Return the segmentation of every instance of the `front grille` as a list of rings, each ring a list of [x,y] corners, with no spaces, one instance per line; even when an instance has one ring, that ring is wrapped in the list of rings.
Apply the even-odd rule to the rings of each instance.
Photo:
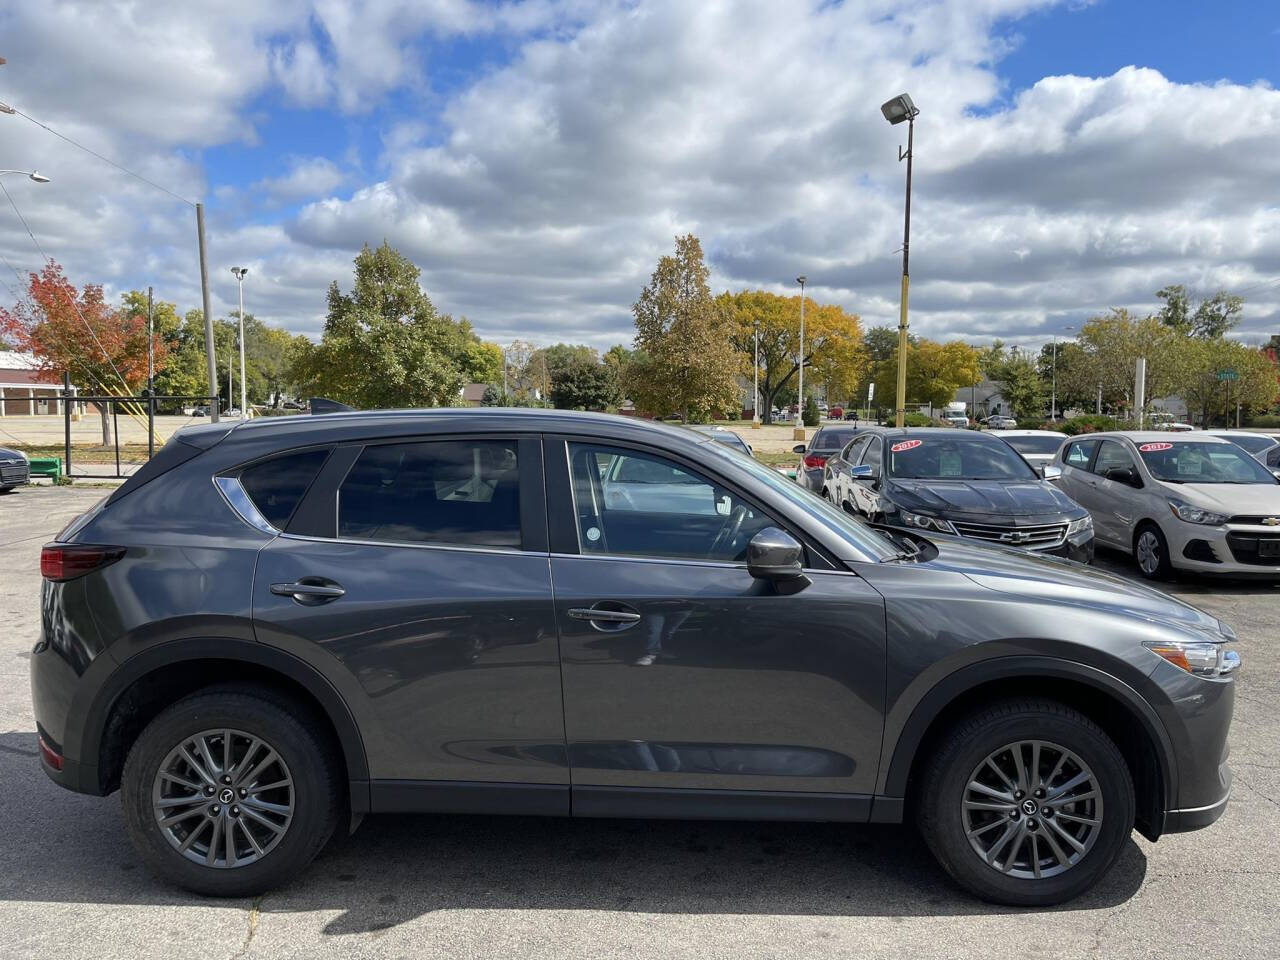
[[[1065,540],[1068,523],[1063,522],[1059,523],[1018,526],[1007,524],[998,525],[951,521],[954,528],[959,536],[1034,550],[1048,549],[1061,545]]]
[[[1280,520],[1280,513],[1266,516],[1258,515],[1247,515],[1233,516],[1228,519],[1228,524],[1259,526],[1257,525],[1274,526],[1280,531],[1280,523],[1267,523],[1268,520],[1273,521]]]
[[[24,462],[17,463],[7,463],[0,466],[0,484],[7,484],[25,482],[29,480],[29,470],[28,465]]]
[[[1269,556],[1263,557],[1259,555],[1259,540],[1280,540],[1280,529],[1275,537],[1258,536],[1257,534],[1229,533],[1225,539],[1234,559],[1238,562],[1244,564],[1271,566],[1280,566],[1280,556]]]

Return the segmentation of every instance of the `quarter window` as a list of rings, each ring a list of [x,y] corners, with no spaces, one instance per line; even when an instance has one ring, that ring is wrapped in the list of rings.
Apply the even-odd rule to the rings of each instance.
[[[276,529],[284,529],[328,455],[328,449],[316,449],[280,456],[253,465],[240,472],[240,485],[263,517]]]
[[[568,448],[580,550],[585,554],[606,554],[735,562],[745,561],[748,543],[757,531],[775,523],[753,505],[711,480],[666,458],[628,449],[573,443]]]
[[[443,440],[370,446],[363,451],[338,490],[338,538],[518,548],[521,544],[517,449],[516,440]]]

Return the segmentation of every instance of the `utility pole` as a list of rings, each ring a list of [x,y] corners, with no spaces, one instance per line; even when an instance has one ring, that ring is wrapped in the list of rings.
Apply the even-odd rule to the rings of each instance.
[[[203,202],[196,202],[199,259],[206,344],[206,356],[209,388],[211,396],[210,415],[213,422],[219,421],[218,382],[215,351],[214,332],[208,276],[206,249],[206,240]]]
[[[761,425],[759,410],[759,380],[758,376],[759,368],[759,332],[757,319],[754,325],[753,403],[753,418],[752,429],[759,429]]]
[[[245,337],[243,299],[243,278],[249,272],[247,267],[233,267],[232,272],[237,278],[239,290],[239,351],[241,382],[241,398],[240,413],[241,419],[247,419],[247,383],[245,359]]]
[[[797,425],[793,432],[793,439],[800,440],[805,440],[804,419],[804,395],[803,391],[804,347],[805,286],[808,278],[804,275],[800,275],[796,281],[800,286],[801,294],[798,367],[799,365],[798,399],[798,416]]]
[[[147,369],[147,382],[149,395],[154,395],[153,343],[154,339],[153,326],[153,288],[149,285],[148,290],[147,310],[148,322]]]

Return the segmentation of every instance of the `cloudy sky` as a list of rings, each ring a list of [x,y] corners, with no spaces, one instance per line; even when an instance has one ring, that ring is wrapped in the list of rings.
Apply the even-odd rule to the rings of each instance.
[[[918,103],[912,248],[912,329],[927,336],[1035,344],[1109,306],[1152,309],[1155,289],[1177,281],[1205,294],[1225,285],[1247,297],[1242,333],[1252,340],[1280,330],[1280,10],[1273,0],[896,0],[707,0],[345,0],[218,0],[0,4],[0,100],[188,199],[206,201],[214,311],[230,311],[236,295],[230,265],[247,264],[246,308],[292,331],[319,335],[329,281],[348,283],[355,251],[386,238],[422,266],[424,287],[442,311],[466,315],[489,340],[585,341],[602,348],[632,338],[630,306],[677,232],[701,236],[717,290],[756,287],[786,291],[803,271],[816,298],[840,303],[872,324],[896,323],[904,166],[896,158],[906,129],[885,124],[878,104],[905,89]],[[200,304],[194,209],[78,150],[20,116],[0,116],[0,167],[37,168],[54,182],[3,181],[43,247],[79,282],[102,282],[112,293],[149,284],[183,310]],[[35,269],[40,259],[10,206],[0,198],[0,297],[12,301],[16,271]]]

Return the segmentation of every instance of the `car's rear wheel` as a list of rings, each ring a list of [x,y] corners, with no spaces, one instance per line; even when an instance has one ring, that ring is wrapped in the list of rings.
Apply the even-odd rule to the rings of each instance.
[[[308,729],[305,710],[266,689],[225,685],[199,692],[167,708],[145,728],[129,752],[122,775],[122,802],[128,832],[140,855],[157,874],[197,893],[221,896],[255,895],[288,881],[308,865],[332,834],[342,809],[340,771],[332,750]]]
[[[1137,529],[1134,540],[1134,555],[1140,572],[1147,578],[1153,580],[1168,580],[1172,575],[1172,567],[1167,542],[1159,527],[1148,521]]]
[[[1131,774],[1121,753],[1105,732],[1084,716],[1056,701],[1033,699],[1002,702],[975,713],[953,727],[926,763],[918,788],[918,822],[925,840],[946,871],[965,888],[986,901],[1012,905],[1037,906],[1064,902],[1091,888],[1116,861],[1133,825],[1135,804]]]

